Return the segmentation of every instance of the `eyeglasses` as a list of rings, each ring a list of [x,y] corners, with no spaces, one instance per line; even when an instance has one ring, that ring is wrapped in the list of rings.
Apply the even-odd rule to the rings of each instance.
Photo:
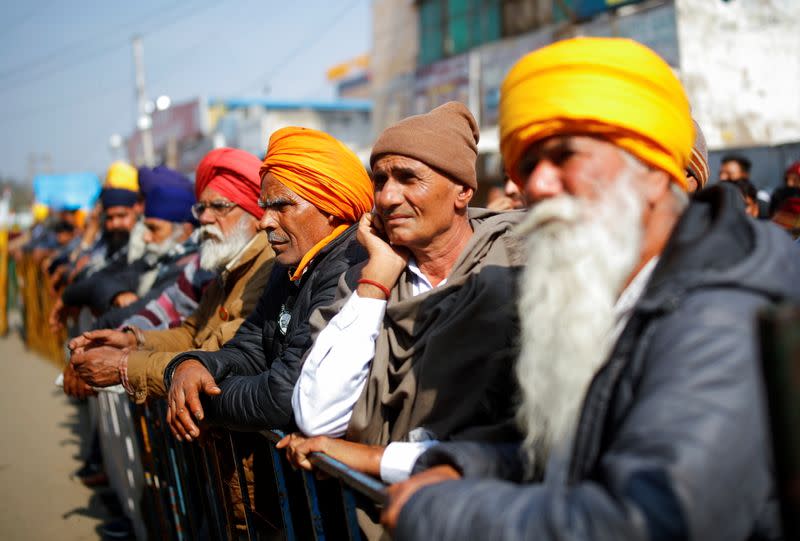
[[[233,208],[239,206],[233,202],[218,201],[207,203],[198,202],[191,207],[192,214],[195,219],[199,219],[205,211],[207,208],[217,217],[222,217],[228,214]]]

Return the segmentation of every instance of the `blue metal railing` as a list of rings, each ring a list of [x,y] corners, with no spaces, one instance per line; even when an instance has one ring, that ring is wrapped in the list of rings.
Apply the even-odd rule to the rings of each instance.
[[[288,540],[313,539],[317,541],[362,538],[356,514],[357,505],[375,513],[386,501],[385,485],[381,481],[357,471],[322,453],[312,453],[308,459],[326,479],[318,479],[315,474],[290,467],[283,453],[274,446],[285,435],[278,431],[266,431],[256,434],[213,429],[197,442],[185,443],[175,441],[165,424],[166,405],[161,401],[137,409],[136,417],[146,484],[143,506],[150,539],[257,539],[277,536]]]

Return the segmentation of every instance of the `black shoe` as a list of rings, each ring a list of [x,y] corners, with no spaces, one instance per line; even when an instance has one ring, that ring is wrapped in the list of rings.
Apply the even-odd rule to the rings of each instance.
[[[100,531],[104,539],[128,539],[133,538],[133,531],[132,522],[126,517],[122,517],[110,520],[101,526]]]

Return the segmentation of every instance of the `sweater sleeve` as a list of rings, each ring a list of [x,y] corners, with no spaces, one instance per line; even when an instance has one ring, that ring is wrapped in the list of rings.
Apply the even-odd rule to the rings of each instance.
[[[133,392],[132,397],[137,404],[142,404],[149,398],[166,396],[167,390],[164,384],[163,373],[166,366],[175,355],[175,352],[153,351],[134,351],[129,354],[127,371],[128,383]]]

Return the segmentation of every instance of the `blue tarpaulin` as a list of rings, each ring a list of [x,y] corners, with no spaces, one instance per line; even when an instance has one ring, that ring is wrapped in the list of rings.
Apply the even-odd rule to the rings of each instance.
[[[70,174],[41,174],[34,177],[33,186],[35,200],[55,210],[62,210],[87,209],[92,207],[96,201],[101,191],[101,184],[98,176],[92,173],[74,173]]]

